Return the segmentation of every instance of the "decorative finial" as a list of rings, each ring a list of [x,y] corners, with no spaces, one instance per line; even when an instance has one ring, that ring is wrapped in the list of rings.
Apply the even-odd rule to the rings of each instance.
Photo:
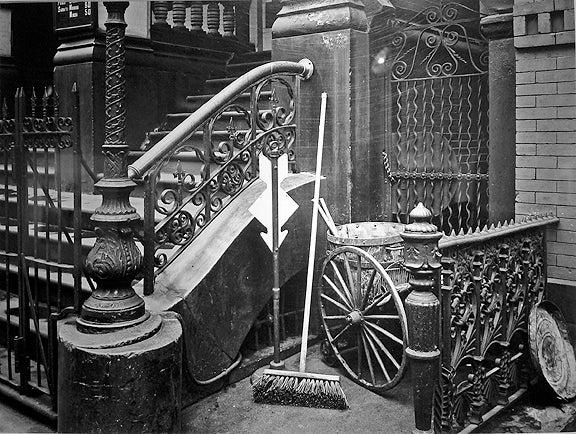
[[[409,219],[413,221],[405,227],[405,232],[433,233],[437,231],[437,227],[431,223],[432,215],[431,211],[424,206],[422,202],[419,202],[417,206],[410,212]]]

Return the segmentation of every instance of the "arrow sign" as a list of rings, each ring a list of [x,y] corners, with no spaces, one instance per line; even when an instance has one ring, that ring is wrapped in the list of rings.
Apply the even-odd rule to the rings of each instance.
[[[286,153],[275,159],[270,160],[264,154],[259,155],[260,178],[266,183],[266,189],[262,194],[253,204],[249,209],[250,213],[265,226],[267,231],[260,233],[269,249],[274,253],[274,214],[277,214],[277,218],[278,238],[276,248],[279,247],[287,235],[288,230],[280,231],[282,227],[297,209],[299,205],[280,187],[281,181],[288,176],[288,157]],[[278,197],[277,198],[278,213],[274,213],[274,196]],[[274,182],[274,165],[277,164],[277,182]]]

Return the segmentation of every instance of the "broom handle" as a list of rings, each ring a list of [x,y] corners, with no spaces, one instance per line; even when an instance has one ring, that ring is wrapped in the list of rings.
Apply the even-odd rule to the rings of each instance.
[[[311,228],[310,245],[308,260],[307,279],[306,284],[305,303],[303,320],[302,335],[299,369],[300,372],[305,372],[306,368],[306,361],[308,345],[308,337],[313,277],[316,243],[320,186],[322,162],[326,109],[327,94],[324,91],[321,95],[321,103],[319,132],[317,150],[316,168],[314,190],[313,207]]]

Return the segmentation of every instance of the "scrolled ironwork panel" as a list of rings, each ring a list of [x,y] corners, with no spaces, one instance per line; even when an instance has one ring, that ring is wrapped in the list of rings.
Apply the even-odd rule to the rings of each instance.
[[[214,219],[228,204],[231,200],[255,181],[258,177],[257,155],[262,152],[268,155],[287,153],[290,162],[294,162],[295,157],[292,147],[296,137],[294,90],[291,81],[279,76],[271,76],[256,82],[250,88],[250,103],[242,105],[240,101],[242,95],[238,95],[214,115],[196,128],[190,137],[157,162],[146,178],[154,198],[146,204],[153,204],[156,215],[154,247],[156,274],[176,258],[180,252],[198,236],[210,221]],[[167,184],[160,175],[167,172],[176,159],[180,159],[173,171],[173,184]],[[192,141],[193,135],[203,131],[202,149]]]
[[[441,379],[437,387],[435,405],[435,426],[438,431],[449,432],[461,429],[467,425],[481,423],[486,412],[496,405],[505,404],[510,396],[525,385],[527,339],[527,318],[531,307],[543,298],[545,277],[543,262],[545,255],[544,228],[526,230],[476,243],[465,242],[466,235],[453,236],[454,243],[442,251],[442,304],[449,303],[449,318],[443,318],[450,323],[449,346],[445,341],[443,348],[450,351],[450,357],[443,357]],[[486,228],[476,236],[506,230],[507,225],[497,228]]]
[[[391,31],[383,40],[388,50],[389,64],[389,76],[395,96],[392,104],[391,129],[394,133],[389,150],[392,214],[393,221],[405,222],[409,211],[420,201],[434,213],[433,222],[446,233],[480,227],[487,222],[488,152],[488,127],[487,44],[479,30],[480,13],[476,10],[456,2],[443,3],[439,5],[427,7],[412,15],[404,10],[398,10],[390,21]]]

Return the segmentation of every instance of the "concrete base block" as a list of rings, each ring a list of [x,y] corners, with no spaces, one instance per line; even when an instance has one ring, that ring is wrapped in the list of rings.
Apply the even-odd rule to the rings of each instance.
[[[164,313],[160,315],[153,314],[144,322],[136,326],[104,334],[85,334],[77,330],[74,317],[62,323],[59,332],[58,395],[58,432],[177,432],[181,428],[182,352],[182,328],[176,314]]]

